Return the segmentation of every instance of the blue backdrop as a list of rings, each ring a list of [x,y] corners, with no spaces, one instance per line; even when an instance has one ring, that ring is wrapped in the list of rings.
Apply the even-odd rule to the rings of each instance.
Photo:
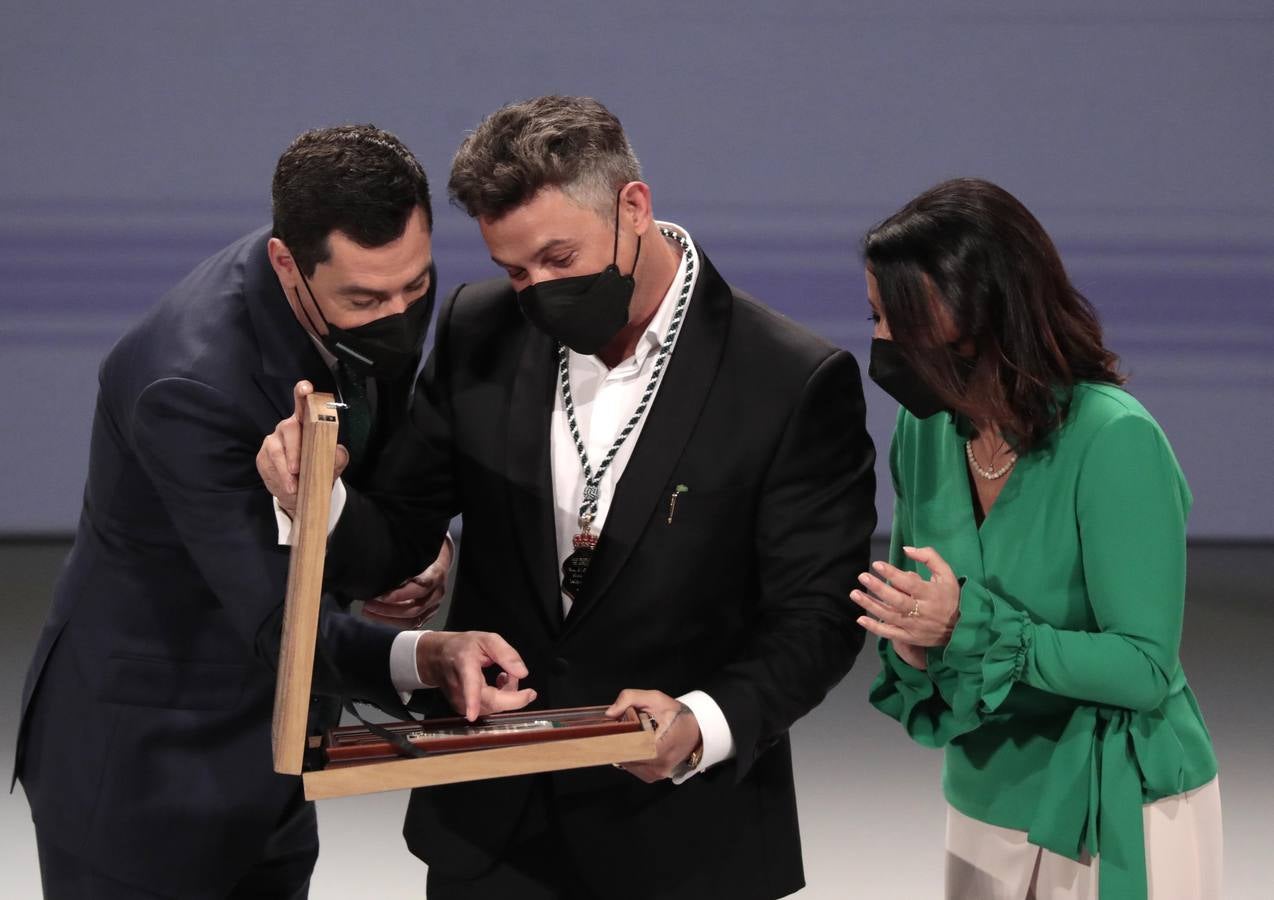
[[[268,182],[277,155],[297,132],[319,125],[368,120],[402,135],[435,180],[438,211],[436,238],[442,288],[495,273],[474,226],[442,197],[451,155],[466,129],[503,102],[552,91],[596,95],[622,118],[654,190],[657,214],[688,227],[730,280],[865,358],[870,332],[856,243],[866,227],[930,184],[958,173],[989,177],[1023,198],[1055,236],[1075,280],[1099,308],[1136,393],[1165,426],[1195,492],[1195,537],[1274,539],[1270,478],[1274,383],[1274,14],[1267,0],[1030,0],[743,3],[726,0],[631,3],[158,3],[69,1],[55,6],[9,3],[0,42],[0,364],[6,425],[0,459],[0,533],[66,532],[74,526],[84,474],[97,363],[119,334],[199,259],[268,218]],[[868,390],[871,427],[884,456],[895,405],[873,387]],[[888,477],[882,468],[882,528],[888,525]]]

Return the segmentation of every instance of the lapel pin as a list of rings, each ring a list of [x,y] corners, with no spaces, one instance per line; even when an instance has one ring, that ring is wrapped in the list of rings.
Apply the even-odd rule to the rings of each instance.
[[[667,524],[671,525],[675,514],[676,505],[679,495],[689,492],[688,486],[684,484],[678,484],[670,497],[668,515],[666,520]]]

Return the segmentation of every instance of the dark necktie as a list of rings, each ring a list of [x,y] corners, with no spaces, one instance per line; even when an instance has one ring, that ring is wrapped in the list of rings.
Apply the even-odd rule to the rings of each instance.
[[[350,468],[354,469],[361,463],[371,433],[372,417],[368,396],[366,377],[340,361],[337,368],[337,378],[340,385],[343,401],[348,408],[343,413],[348,427],[347,431],[350,457]]]

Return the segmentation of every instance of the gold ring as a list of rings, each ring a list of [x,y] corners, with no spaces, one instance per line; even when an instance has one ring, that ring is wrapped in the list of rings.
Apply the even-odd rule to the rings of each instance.
[[[909,618],[914,618],[919,616],[918,607],[919,607],[919,603],[918,599],[913,599],[913,608],[905,615]]]

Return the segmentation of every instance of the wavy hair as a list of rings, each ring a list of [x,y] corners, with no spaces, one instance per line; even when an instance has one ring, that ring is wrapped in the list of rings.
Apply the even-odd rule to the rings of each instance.
[[[983,179],[962,178],[941,182],[868,231],[863,244],[864,262],[877,281],[882,310],[894,340],[922,378],[954,410],[978,425],[994,424],[1019,452],[1029,451],[1064,422],[1074,383],[1085,380],[1123,384],[1116,355],[1104,346],[1101,325],[1094,307],[1071,283],[1054,244],[1038,220],[1009,192]],[[971,366],[946,349],[950,338],[937,304],[942,304],[956,328],[960,345],[970,341],[975,351]]]

